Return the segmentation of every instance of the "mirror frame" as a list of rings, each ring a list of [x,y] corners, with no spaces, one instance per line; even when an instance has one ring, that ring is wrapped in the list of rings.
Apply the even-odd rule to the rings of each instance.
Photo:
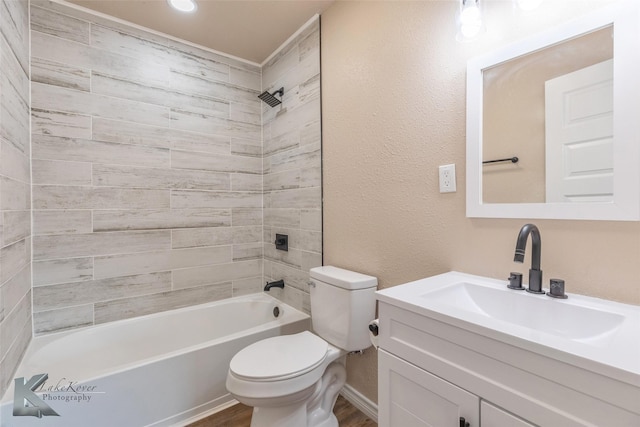
[[[484,55],[469,60],[467,66],[467,176],[466,217],[602,220],[640,221],[640,7],[637,1],[622,0],[612,6],[607,6],[561,26],[522,40]],[[613,24],[614,40],[614,192],[613,202],[557,203],[482,203],[483,178],[482,174],[483,90],[483,70],[507,61],[605,27]]]

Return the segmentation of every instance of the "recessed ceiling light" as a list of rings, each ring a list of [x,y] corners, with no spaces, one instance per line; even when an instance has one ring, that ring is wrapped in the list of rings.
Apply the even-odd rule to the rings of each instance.
[[[197,8],[197,6],[195,0],[167,0],[168,2],[173,8],[182,12],[194,12]]]

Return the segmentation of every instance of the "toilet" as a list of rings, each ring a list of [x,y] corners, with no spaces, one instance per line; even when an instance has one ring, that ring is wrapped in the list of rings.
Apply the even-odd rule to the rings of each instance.
[[[231,360],[226,382],[227,390],[240,402],[254,408],[250,427],[339,427],[332,410],[339,392],[346,381],[346,353],[367,349],[371,344],[368,331],[368,323],[375,318],[375,293],[378,280],[374,277],[330,266],[311,268],[309,284],[313,333],[306,331],[296,334],[273,337],[251,344],[237,353]]]

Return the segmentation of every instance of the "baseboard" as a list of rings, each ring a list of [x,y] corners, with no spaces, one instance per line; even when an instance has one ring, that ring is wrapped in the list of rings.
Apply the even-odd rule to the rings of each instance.
[[[348,384],[346,384],[339,393],[355,407],[376,423],[378,422],[378,408],[377,404],[373,402],[369,399],[356,390]]]
[[[159,427],[163,426],[178,427],[184,427],[201,420],[230,407],[238,403],[240,403],[228,394],[220,398],[180,414],[147,427]]]

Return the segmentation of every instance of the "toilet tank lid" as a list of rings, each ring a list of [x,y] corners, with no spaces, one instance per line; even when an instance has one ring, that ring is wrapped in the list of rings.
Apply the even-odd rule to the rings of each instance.
[[[355,290],[373,288],[377,286],[377,278],[359,273],[331,266],[314,267],[310,271],[310,277],[328,284],[349,290]]]

